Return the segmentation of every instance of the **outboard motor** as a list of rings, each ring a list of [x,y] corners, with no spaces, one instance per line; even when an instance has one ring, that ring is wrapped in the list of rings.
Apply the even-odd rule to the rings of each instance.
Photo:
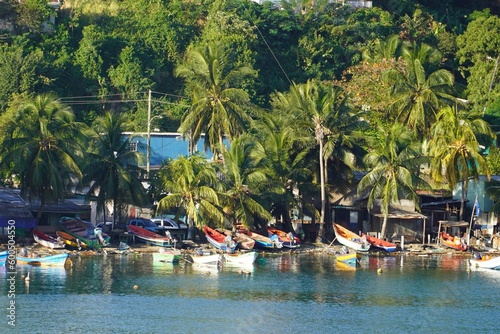
[[[108,244],[102,235],[102,229],[100,228],[95,228],[94,230],[94,234],[98,239],[100,244],[104,246],[105,246]]]

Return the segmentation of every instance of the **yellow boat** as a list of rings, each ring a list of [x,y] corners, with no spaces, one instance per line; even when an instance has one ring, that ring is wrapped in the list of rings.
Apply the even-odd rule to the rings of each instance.
[[[86,244],[75,237],[65,232],[61,231],[57,231],[56,234],[61,240],[63,242],[68,245],[79,249],[84,248],[88,247],[87,246]]]

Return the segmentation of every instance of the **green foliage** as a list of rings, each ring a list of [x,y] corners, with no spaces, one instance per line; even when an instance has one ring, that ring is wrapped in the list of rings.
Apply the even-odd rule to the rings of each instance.
[[[492,175],[500,175],[500,150],[497,146],[490,148],[489,154],[486,158],[486,160],[488,168]]]

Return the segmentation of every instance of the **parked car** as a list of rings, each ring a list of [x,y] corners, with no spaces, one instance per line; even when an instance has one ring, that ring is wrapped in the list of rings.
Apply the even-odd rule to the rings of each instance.
[[[181,221],[176,221],[173,219],[169,217],[161,216],[156,217],[151,219],[155,224],[164,228],[171,231],[174,230],[187,230],[187,225]]]
[[[131,219],[128,224],[143,228],[152,232],[164,235],[166,230],[164,227],[160,226],[159,227],[156,223],[149,219],[145,218],[134,218],[136,219]]]

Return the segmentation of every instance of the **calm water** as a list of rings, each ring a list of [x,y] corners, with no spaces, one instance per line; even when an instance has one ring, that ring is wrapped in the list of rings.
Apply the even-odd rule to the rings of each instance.
[[[18,266],[16,284],[16,326],[14,330],[7,323],[9,300],[6,268],[0,268],[1,290],[1,313],[0,333],[281,333],[451,333],[497,333],[500,310],[500,272],[469,271],[467,260],[448,255],[424,256],[364,257],[358,270],[348,270],[337,266],[330,255],[320,254],[281,255],[276,257],[258,258],[258,262],[250,275],[227,269],[219,271],[196,268],[189,264],[153,266],[151,254],[137,255],[118,255],[98,257],[72,258],[74,264],[71,269]],[[30,271],[30,285],[21,278]],[[378,268],[384,269],[381,274],[377,273]]]

